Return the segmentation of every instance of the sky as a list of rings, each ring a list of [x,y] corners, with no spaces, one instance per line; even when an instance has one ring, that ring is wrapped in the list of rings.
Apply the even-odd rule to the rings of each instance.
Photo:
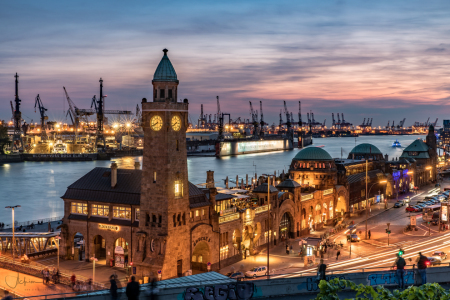
[[[302,118],[306,121],[306,112],[313,111],[316,120],[331,125],[331,113],[344,113],[345,120],[359,126],[365,118],[373,117],[373,125],[385,126],[388,121],[406,119],[405,125],[410,126],[413,122],[439,119],[438,126],[448,117],[450,84],[450,1],[307,1],[257,1],[235,0],[221,1],[22,1],[0,1],[0,119],[11,119],[10,101],[14,99],[14,73],[19,73],[19,92],[24,120],[39,122],[39,115],[34,110],[35,96],[40,95],[50,120],[67,122],[64,113],[68,107],[63,91],[63,85],[78,108],[89,108],[92,96],[99,94],[99,78],[103,79],[106,109],[125,109],[133,111],[142,98],[152,98],[152,77],[166,47],[179,79],[178,97],[189,99],[191,120],[195,123],[199,116],[201,103],[207,115],[217,112],[216,95],[220,97],[222,111],[231,113],[231,118],[250,118],[249,101],[259,110],[259,100],[263,103],[265,122],[277,124],[284,99],[297,122],[298,101],[302,101]]]

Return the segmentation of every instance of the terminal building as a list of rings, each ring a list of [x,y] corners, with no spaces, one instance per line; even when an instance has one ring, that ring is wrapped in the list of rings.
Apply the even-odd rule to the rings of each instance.
[[[94,257],[101,263],[127,269],[129,273],[141,278],[167,279],[210,270],[217,270],[255,254],[267,246],[273,246],[286,239],[301,237],[327,226],[331,229],[345,217],[363,210],[367,205],[381,201],[388,195],[393,196],[392,187],[398,185],[394,172],[409,169],[400,173],[409,178],[411,165],[414,169],[414,183],[432,178],[433,170],[427,170],[427,166],[433,162],[433,138],[429,136],[425,145],[411,146],[418,149],[403,152],[418,159],[404,158],[408,163],[398,160],[399,164],[387,160],[375,146],[368,144],[357,145],[346,159],[334,159],[323,149],[316,147],[305,148],[298,152],[292,160],[288,175],[283,178],[257,178],[258,184],[252,188],[228,189],[215,187],[214,172],[209,170],[206,175],[206,186],[201,188],[188,181],[186,134],[188,126],[188,100],[177,101],[179,80],[165,48],[164,54],[153,76],[153,96],[150,102],[142,98],[143,156],[143,165],[136,164],[134,169],[119,169],[114,161],[109,168],[95,168],[68,187],[62,198],[64,202],[64,216],[61,228],[61,255],[71,259],[89,260]],[[366,166],[370,191],[366,201]],[[423,168],[426,174],[417,172],[417,168]],[[387,179],[388,184],[380,184]]]

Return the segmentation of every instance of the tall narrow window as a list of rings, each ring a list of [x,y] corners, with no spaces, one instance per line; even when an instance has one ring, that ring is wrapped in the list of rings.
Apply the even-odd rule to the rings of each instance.
[[[176,227],[176,216],[177,215],[173,214],[173,227]]]
[[[156,177],[157,173],[158,172],[154,171],[153,178],[153,183],[156,183]]]
[[[172,96],[172,89],[169,89],[168,92],[168,98],[172,98],[173,94]]]
[[[163,216],[159,215],[159,224],[163,223],[162,222],[162,217]]]
[[[181,182],[181,180],[177,180],[176,182],[175,180],[175,187],[174,185],[175,191],[175,197],[177,197],[178,198],[183,196],[183,186]]]
[[[180,141],[176,140],[176,151],[179,151],[179,142]]]
[[[164,89],[160,89],[160,98],[165,98],[165,90]]]
[[[185,214],[184,212],[182,217],[183,225],[186,225],[186,221]]]

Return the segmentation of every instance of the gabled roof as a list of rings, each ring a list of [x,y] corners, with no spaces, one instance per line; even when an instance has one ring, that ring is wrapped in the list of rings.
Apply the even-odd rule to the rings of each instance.
[[[331,156],[330,156],[328,152],[321,148],[310,146],[299,151],[295,157],[294,156],[294,160],[318,161],[324,161],[333,160]]]
[[[427,152],[429,147],[428,146],[422,139],[416,139],[415,141],[408,146],[403,150],[403,153],[411,151],[423,152]]]
[[[168,49],[163,49],[164,55],[159,64],[154,74],[153,81],[168,82],[178,82],[177,77],[177,75],[174,68],[167,55]]]
[[[277,188],[294,188],[301,187],[301,185],[297,183],[297,182],[291,179],[286,179],[278,185],[277,184]]]
[[[254,189],[253,188],[253,192],[262,193],[266,193],[268,192],[268,188],[267,183],[264,183],[258,186]],[[278,189],[272,185],[270,185],[270,191],[271,193],[278,192]]]

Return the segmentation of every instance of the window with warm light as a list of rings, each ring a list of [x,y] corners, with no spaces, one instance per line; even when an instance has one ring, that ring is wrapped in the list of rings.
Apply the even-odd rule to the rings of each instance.
[[[92,207],[92,215],[99,216],[108,217],[109,215],[109,206],[105,205],[101,205],[93,204]]]
[[[183,186],[181,182],[181,180],[180,182],[179,180],[175,182],[175,197],[182,197],[183,195]]]
[[[131,208],[127,207],[120,207],[114,206],[113,209],[113,217],[116,218],[131,219]]]
[[[136,208],[135,211],[135,220],[138,221],[139,221],[140,213],[140,208]]]
[[[195,212],[195,216],[198,217],[199,215],[199,210],[196,210]]]
[[[71,205],[71,213],[80,214],[88,215],[88,208],[87,203],[82,203],[72,202]]]

